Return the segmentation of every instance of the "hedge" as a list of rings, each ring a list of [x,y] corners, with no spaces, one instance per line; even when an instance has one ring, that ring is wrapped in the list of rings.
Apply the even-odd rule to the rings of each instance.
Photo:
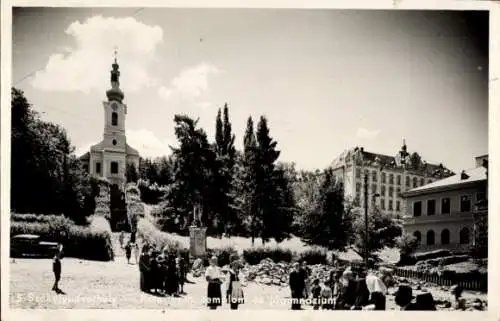
[[[218,260],[218,265],[221,266],[227,265],[231,263],[233,261],[240,258],[238,254],[238,251],[232,247],[229,246],[227,247],[215,249],[207,249],[207,253],[204,259],[204,265],[207,266],[209,265],[209,260],[212,256],[216,256]]]
[[[286,262],[288,263],[292,261],[295,253],[288,249],[284,249],[279,247],[256,247],[254,248],[248,248],[243,251],[243,258],[248,264],[253,265],[260,263],[264,259],[268,258],[272,260],[277,263],[280,262]]]
[[[298,252],[297,259],[299,262],[306,261],[308,265],[323,264],[327,264],[327,252],[325,249],[318,247],[312,247],[314,248],[307,249],[299,253]]]
[[[180,242],[171,239],[167,233],[161,231],[150,221],[144,218],[140,218],[137,224],[137,236],[143,240],[147,244],[159,250],[166,249],[171,252],[182,252],[187,250]]]
[[[64,250],[64,255],[68,257],[73,257],[83,259],[105,261],[113,260],[114,257],[111,239],[111,234],[105,231],[95,231],[87,227],[75,225],[70,225],[63,228],[52,222],[48,223],[32,222],[15,222],[11,222],[10,233],[12,237],[19,234],[33,234],[40,235],[44,240],[56,242],[60,242],[61,230],[66,233],[63,240]]]
[[[11,213],[11,221],[16,222],[39,223],[50,223],[54,225],[68,226],[76,224],[71,219],[61,214],[57,215],[51,214],[52,215],[30,214],[25,214]]]

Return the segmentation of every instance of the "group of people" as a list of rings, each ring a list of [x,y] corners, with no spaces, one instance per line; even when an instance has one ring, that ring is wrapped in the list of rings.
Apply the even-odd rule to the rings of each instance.
[[[178,296],[184,293],[184,285],[186,278],[188,267],[188,260],[179,253],[172,253],[165,249],[162,251],[157,250],[147,245],[144,245],[139,260],[140,282],[140,287],[141,291],[150,292],[163,295]]]
[[[345,269],[335,268],[331,271],[329,277],[324,280],[314,279],[309,287],[310,271],[305,262],[301,264],[295,263],[289,278],[289,284],[291,292],[292,301],[291,310],[301,310],[303,302],[312,302],[313,309],[340,310],[386,310],[386,304],[387,286],[382,277],[375,271],[373,262],[369,263],[366,269],[350,266]],[[395,295],[395,303],[400,306],[402,310],[436,310],[434,300],[431,293],[425,292],[414,297],[410,286],[406,285],[400,285]],[[412,301],[416,298],[416,302]]]

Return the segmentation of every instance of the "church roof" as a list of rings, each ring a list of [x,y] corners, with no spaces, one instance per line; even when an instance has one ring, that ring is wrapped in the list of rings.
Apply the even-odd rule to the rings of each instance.
[[[139,156],[139,152],[135,149],[130,146],[131,145],[126,144],[126,151],[127,155],[132,155]]]

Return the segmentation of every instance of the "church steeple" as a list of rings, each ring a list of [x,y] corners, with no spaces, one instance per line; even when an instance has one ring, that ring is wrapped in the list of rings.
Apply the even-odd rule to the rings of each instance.
[[[117,51],[115,48],[114,55],[114,61],[112,65],[111,76],[110,81],[111,79],[111,89],[106,92],[107,97],[109,101],[115,100],[121,103],[122,102],[124,98],[124,94],[120,88],[120,84],[119,79],[120,76],[119,65],[117,61]]]

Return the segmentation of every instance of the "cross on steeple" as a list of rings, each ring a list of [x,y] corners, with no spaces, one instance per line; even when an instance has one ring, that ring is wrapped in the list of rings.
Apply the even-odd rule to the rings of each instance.
[[[114,60],[115,65],[117,63],[118,47],[116,46],[115,45],[113,54]]]

